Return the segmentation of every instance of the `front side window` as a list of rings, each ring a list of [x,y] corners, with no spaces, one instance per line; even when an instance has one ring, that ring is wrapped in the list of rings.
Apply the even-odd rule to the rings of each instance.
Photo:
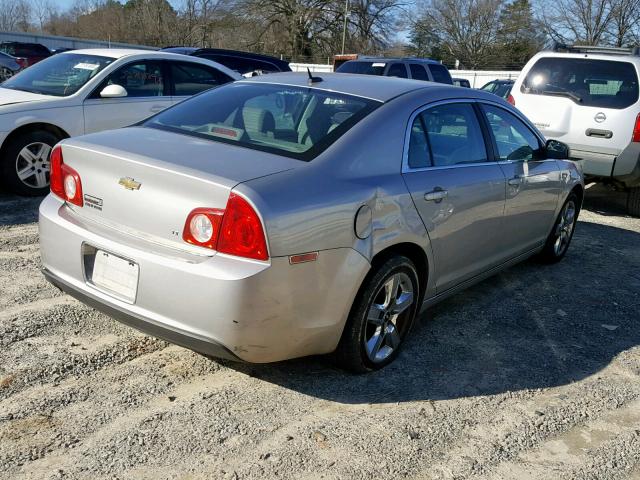
[[[308,161],[313,159],[358,122],[382,103],[368,99],[308,88],[269,84],[235,82],[206,92],[196,98],[187,100],[143,123],[147,127],[161,129],[258,150],[274,153]]]
[[[639,97],[638,77],[634,65],[630,62],[607,60],[598,60],[575,58],[546,57],[538,60],[528,72],[521,86],[521,93],[566,97],[579,105],[618,109],[626,108],[637,102]]]
[[[429,81],[429,78],[426,70],[423,65],[417,64],[413,64],[413,63],[408,66],[410,66],[411,76],[412,78],[418,80]]]
[[[193,63],[181,62],[171,62],[171,70],[176,96],[191,96],[216,86],[233,81],[230,77],[210,67]]]
[[[46,95],[67,96],[74,94],[108,65],[112,63],[114,59],[100,56],[69,53],[63,53],[48,58],[39,62],[6,81],[2,85],[1,87]]]
[[[460,103],[454,103],[437,106],[426,110],[421,114],[429,145],[434,166],[448,166],[469,163],[475,163],[487,161],[487,155],[484,140],[474,108],[470,104]]]
[[[155,61],[142,61],[129,64],[122,67],[107,77],[105,81],[97,91],[101,91],[104,87],[114,84],[122,86],[127,92],[127,97],[155,97],[165,95],[165,82],[162,70],[162,63]]]
[[[499,159],[503,161],[508,160],[531,160],[535,152],[539,150],[540,146],[538,139],[528,127],[521,121],[517,117],[503,109],[489,105],[482,106],[496,142],[498,150]]]
[[[393,63],[389,68],[388,73],[387,71],[387,76],[393,77],[408,78],[407,71],[405,65],[401,63]]]

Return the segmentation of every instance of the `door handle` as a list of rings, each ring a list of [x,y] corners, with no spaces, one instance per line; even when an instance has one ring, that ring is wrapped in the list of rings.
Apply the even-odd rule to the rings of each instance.
[[[511,186],[518,186],[523,183],[522,182],[523,180],[521,176],[517,175],[509,179],[507,183]]]
[[[165,109],[166,108],[162,105],[155,105],[151,107],[150,110],[153,113],[157,113]]]
[[[425,192],[424,199],[426,201],[433,201],[437,203],[441,202],[442,200],[448,196],[448,191],[443,189],[439,187],[436,187],[433,191],[426,193]]]

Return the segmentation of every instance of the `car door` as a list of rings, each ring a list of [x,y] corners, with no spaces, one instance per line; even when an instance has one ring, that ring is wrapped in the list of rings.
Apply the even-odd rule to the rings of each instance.
[[[504,258],[499,246],[503,232],[503,217],[505,198],[505,177],[497,162],[491,162],[485,139],[487,132],[483,132],[474,103],[467,101],[458,102],[448,101],[428,107],[414,114],[410,122],[411,128],[407,135],[403,168],[403,176],[418,211],[428,232],[433,249],[437,292],[442,292],[500,263]]]
[[[164,61],[156,61],[142,60],[129,63],[119,68],[108,76],[92,94],[85,101],[83,106],[85,126],[85,133],[89,133],[127,126],[138,122],[171,106],[172,100]],[[102,98],[99,93],[107,86],[113,84],[121,85],[126,91],[128,95],[118,98]]]
[[[171,75],[172,91],[172,103],[175,104],[185,100],[191,96],[201,92],[233,81],[231,77],[209,66],[191,62],[181,62],[169,61]]]
[[[561,174],[556,161],[542,157],[544,151],[543,144],[536,134],[520,119],[516,115],[497,105],[481,103],[481,107],[493,138],[497,160],[506,178],[505,235],[502,239],[503,248],[512,257],[530,250],[544,242],[554,222],[560,194],[562,189]]]

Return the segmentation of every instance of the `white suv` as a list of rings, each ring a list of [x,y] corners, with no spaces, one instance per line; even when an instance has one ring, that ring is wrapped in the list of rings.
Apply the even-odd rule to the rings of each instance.
[[[547,138],[557,139],[569,145],[571,150],[571,158],[583,160],[583,171],[587,179],[608,182],[629,191],[628,209],[632,215],[640,216],[640,104],[639,97],[640,51],[636,48],[632,50],[601,47],[570,47],[559,45],[552,50],[538,53],[527,63],[512,89],[509,100],[529,118]]]

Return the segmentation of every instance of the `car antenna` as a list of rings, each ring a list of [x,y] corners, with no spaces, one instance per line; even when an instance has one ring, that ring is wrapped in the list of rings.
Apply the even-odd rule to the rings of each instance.
[[[309,78],[308,83],[310,86],[314,83],[322,82],[324,80],[320,77],[313,77],[311,73],[309,67],[307,67],[307,71]]]

